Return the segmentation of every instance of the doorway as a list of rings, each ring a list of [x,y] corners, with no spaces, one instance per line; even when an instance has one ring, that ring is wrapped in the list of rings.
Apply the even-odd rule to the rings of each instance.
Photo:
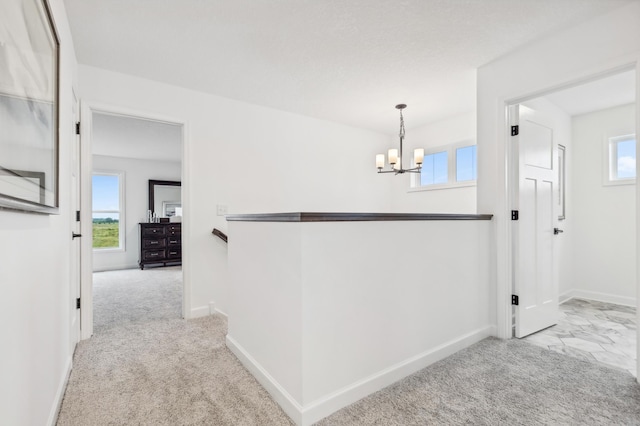
[[[184,318],[187,285],[181,266],[181,244],[172,247],[172,253],[177,254],[169,262],[147,265],[142,271],[140,259],[143,254],[141,231],[149,221],[149,182],[158,180],[176,182],[183,185],[184,124],[175,120],[113,108],[97,107],[83,104],[82,111],[81,137],[87,154],[83,156],[82,182],[87,190],[83,191],[83,233],[92,237],[83,241],[83,253],[88,260],[83,261],[83,316],[82,338],[89,338],[95,329],[100,330],[122,323],[139,323],[145,319],[157,319],[157,315],[171,315]],[[172,238],[181,240],[183,197],[178,195],[166,201],[171,208],[164,213],[159,211],[155,216],[158,227],[170,227],[174,229]],[[155,248],[158,255],[166,250],[164,246]]]
[[[547,295],[556,309],[559,303],[567,302],[555,314],[555,320],[527,329],[521,326],[528,320],[524,314],[540,300],[524,299],[520,293],[531,294],[531,290],[526,288],[526,278],[541,276],[546,269],[523,257],[519,250],[523,242],[518,228],[524,225],[523,221],[513,222],[513,294],[518,295],[520,304],[513,307],[513,336],[523,337],[560,322],[554,329],[561,331],[553,340],[546,339],[551,349],[560,352],[605,359],[616,358],[605,352],[621,354],[611,339],[623,341],[630,335],[624,323],[633,320],[627,310],[636,308],[636,190],[635,185],[636,71],[627,69],[586,83],[518,102],[519,107],[541,111],[554,119],[554,150],[550,158],[555,161],[554,176],[557,180],[553,193],[553,223],[549,223],[543,231],[550,243],[545,253],[552,253],[552,276],[540,281],[554,284],[550,292],[543,288],[533,288],[535,296]],[[517,144],[512,153],[510,177],[512,183],[518,182],[518,153]],[[520,189],[512,184],[511,205],[516,210],[522,207],[519,203]],[[525,274],[518,275],[523,264],[529,268]],[[596,306],[591,313],[583,313],[591,305]],[[542,334],[554,333],[553,326]],[[635,346],[635,333],[630,346]],[[530,339],[545,340],[538,336]]]

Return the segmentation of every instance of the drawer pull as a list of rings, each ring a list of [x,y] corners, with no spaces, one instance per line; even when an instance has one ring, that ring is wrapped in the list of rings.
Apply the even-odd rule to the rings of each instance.
[[[159,241],[149,241],[150,246],[151,245],[155,245],[159,244]]]
[[[151,253],[150,256],[152,257],[160,255],[157,253]]]

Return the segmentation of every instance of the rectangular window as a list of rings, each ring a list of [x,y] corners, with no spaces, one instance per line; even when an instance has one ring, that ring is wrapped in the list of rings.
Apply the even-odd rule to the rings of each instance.
[[[608,184],[615,184],[634,183],[636,176],[636,144],[635,135],[625,135],[623,136],[612,137],[608,139]]]
[[[438,189],[451,187],[475,185],[477,178],[477,168],[476,145],[469,141],[458,143],[443,147],[435,148],[426,153],[424,157],[422,168],[419,178],[413,179],[413,187],[417,189]]]
[[[477,162],[476,157],[476,148],[475,144],[470,146],[462,147],[456,149],[456,182],[473,181],[477,180],[477,173],[476,166]]]
[[[93,249],[120,249],[124,248],[123,227],[123,205],[122,198],[123,177],[121,173],[94,173],[92,180],[92,223],[93,245]]]

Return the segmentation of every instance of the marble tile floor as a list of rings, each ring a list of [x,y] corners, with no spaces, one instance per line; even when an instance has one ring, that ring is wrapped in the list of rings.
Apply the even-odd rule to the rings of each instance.
[[[528,336],[522,340],[564,354],[593,362],[598,362],[625,370],[637,378],[636,363],[636,344],[637,340],[636,329],[636,309],[632,307],[581,299],[571,299],[560,305],[560,315],[558,324]]]

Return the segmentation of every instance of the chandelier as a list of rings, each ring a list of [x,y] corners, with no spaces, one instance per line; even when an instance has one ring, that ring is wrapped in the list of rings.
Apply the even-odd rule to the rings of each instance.
[[[424,149],[420,148],[414,150],[414,156],[413,156],[415,167],[406,169],[402,168],[403,148],[403,143],[405,135],[404,119],[403,118],[402,110],[408,106],[405,104],[399,104],[394,107],[400,111],[399,150],[393,148],[388,150],[388,161],[390,166],[390,170],[383,170],[385,163],[385,154],[376,154],[376,166],[378,170],[378,173],[387,173],[402,174],[407,172],[414,173],[420,173],[424,157]]]

